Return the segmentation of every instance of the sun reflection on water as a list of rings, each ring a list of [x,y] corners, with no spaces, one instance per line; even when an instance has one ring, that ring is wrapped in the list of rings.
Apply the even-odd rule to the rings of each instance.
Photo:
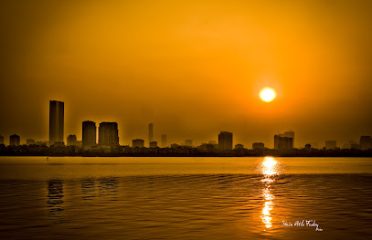
[[[278,174],[277,167],[277,161],[272,157],[265,157],[262,163],[262,174],[263,174],[265,178],[273,176]]]
[[[272,226],[272,221],[271,210],[273,209],[273,205],[274,195],[271,193],[270,188],[270,184],[274,182],[275,181],[274,177],[279,174],[278,173],[278,166],[277,168],[278,162],[272,157],[265,157],[263,160],[262,165],[261,163],[263,177],[262,182],[265,184],[264,187],[262,195],[264,200],[264,204],[262,209],[261,216],[262,221],[265,226],[265,229],[270,229]]]

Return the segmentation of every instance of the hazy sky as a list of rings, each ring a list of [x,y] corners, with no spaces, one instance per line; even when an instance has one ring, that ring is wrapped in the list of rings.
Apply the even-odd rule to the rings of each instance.
[[[215,139],[219,129],[234,132],[234,143],[240,142],[249,145],[254,141],[264,141],[271,147],[274,133],[293,129],[296,133],[296,146],[317,142],[322,144],[325,139],[357,140],[361,134],[372,135],[372,1],[328,0],[289,1],[283,0],[238,1],[198,0],[177,1],[167,0],[103,1],[1,0],[0,5],[1,46],[0,57],[0,134],[6,136],[13,133],[19,133],[23,140],[27,138],[48,139],[48,102],[50,98],[65,101],[65,135],[73,133],[81,137],[81,124],[82,120],[107,121],[119,121],[120,144],[128,144],[132,138],[147,138],[147,124],[154,121],[156,138],[162,133],[167,133],[170,142],[191,138],[197,143]],[[279,96],[274,102],[267,104],[259,100],[258,93],[263,86],[271,86],[277,90]]]

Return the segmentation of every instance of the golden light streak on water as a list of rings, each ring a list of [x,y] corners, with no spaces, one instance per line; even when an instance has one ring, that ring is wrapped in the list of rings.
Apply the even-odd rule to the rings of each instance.
[[[278,162],[272,157],[265,157],[262,162],[261,165],[262,169],[261,169],[263,176],[264,177],[262,181],[265,185],[262,195],[264,200],[264,203],[261,214],[261,218],[266,230],[271,228],[272,226],[272,219],[271,212],[273,208],[274,202],[273,204],[274,195],[271,193],[270,188],[270,184],[274,182],[274,176],[279,174],[278,173],[278,167],[277,169]]]

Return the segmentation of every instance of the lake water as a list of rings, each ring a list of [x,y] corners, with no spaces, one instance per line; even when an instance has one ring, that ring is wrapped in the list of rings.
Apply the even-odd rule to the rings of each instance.
[[[71,157],[51,158],[39,157],[0,157],[0,239],[206,239],[372,239],[372,158],[178,158],[93,158]]]

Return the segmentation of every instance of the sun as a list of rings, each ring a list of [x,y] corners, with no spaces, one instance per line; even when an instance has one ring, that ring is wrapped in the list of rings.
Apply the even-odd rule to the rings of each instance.
[[[262,89],[259,94],[260,99],[265,102],[272,102],[276,97],[276,93],[274,89],[269,87],[266,87]]]

